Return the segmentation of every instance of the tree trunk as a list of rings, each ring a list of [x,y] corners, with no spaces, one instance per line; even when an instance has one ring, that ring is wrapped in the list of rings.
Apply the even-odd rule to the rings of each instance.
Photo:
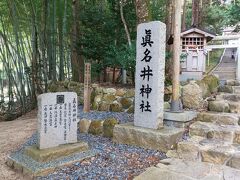
[[[132,46],[131,39],[128,27],[124,16],[123,9],[124,4],[123,0],[120,0],[119,5],[120,3],[120,14],[122,22],[124,26],[125,32],[126,34],[129,47],[131,50]],[[122,72],[122,79],[123,77],[122,83],[125,84],[126,84],[127,79],[127,75],[125,74],[127,74],[126,70],[123,69]]]
[[[57,74],[56,67],[57,69],[56,62],[56,0],[53,0],[53,10],[52,23],[51,27],[52,37],[52,48],[53,46],[52,51],[52,80],[55,81],[57,80]]]
[[[151,17],[151,14],[149,10],[150,3],[149,0],[135,0],[135,4],[137,19],[137,24],[140,24],[141,23],[150,21]]]
[[[123,9],[124,4],[123,0],[120,0],[119,5],[120,3],[120,12],[121,20],[124,26],[124,28],[126,35],[129,47],[131,48],[132,44],[131,43],[131,39],[127,24],[124,16]]]
[[[47,80],[48,82],[48,65],[46,57],[46,52],[47,36],[47,32],[46,34],[47,28],[47,22],[48,6],[48,0],[44,0],[43,2],[42,0],[42,7],[41,24],[41,54],[43,66],[43,70],[44,86],[44,91],[47,92],[48,85]]]
[[[174,16],[173,5],[172,0],[168,0],[166,5],[167,11],[166,22],[166,38],[168,41],[171,36],[172,34],[173,36],[173,24]],[[170,44],[168,43],[166,43],[166,50],[169,51],[170,51]]]
[[[186,20],[187,6],[187,0],[184,0],[183,9],[182,18],[181,29],[183,32],[186,28]]]
[[[199,12],[200,8],[199,10],[200,0],[192,0],[192,26],[197,27],[199,27]]]
[[[52,26],[51,17],[52,17],[51,12],[51,6],[50,2],[48,2],[47,11],[47,26],[46,24],[47,32],[47,36],[46,40],[47,48],[47,53],[48,69],[48,73],[49,71],[48,78],[50,80],[52,80],[53,74],[52,70],[53,68],[53,62],[52,58],[53,60],[52,53],[52,34],[50,26]]]
[[[173,4],[173,0],[168,0],[166,4],[167,13],[166,20],[166,37],[167,41],[166,46],[166,50],[169,54],[169,58],[167,62],[166,60],[165,67],[166,80],[167,79],[171,80],[172,79],[171,74],[172,76],[172,57],[171,57],[173,49],[172,47],[173,41],[173,27],[174,17]]]
[[[77,46],[79,34],[80,34],[79,27],[79,21],[78,19],[79,15],[78,10],[79,12],[79,0],[72,0],[73,21],[72,24],[72,35],[71,39],[72,49],[72,59],[71,57],[72,65],[72,78],[74,81],[81,82],[83,83],[84,79],[84,61],[81,55],[80,54],[77,50],[77,49],[81,49],[81,48]]]
[[[38,50],[37,43],[37,31],[35,25],[35,18],[33,14],[32,21],[32,75],[31,73],[32,79],[32,96],[34,97],[32,97],[34,101],[35,104],[36,102],[36,98],[37,76],[38,69],[37,66],[38,68],[37,57],[38,57],[37,54]]]
[[[58,19],[58,26],[59,34],[58,32],[59,42],[59,64],[60,62],[59,67],[59,79],[60,81],[64,81],[64,40],[63,42],[64,35],[63,31],[64,27],[64,20],[66,9],[66,0],[64,1],[64,5],[61,4],[62,1],[58,1],[59,5],[59,9],[64,6],[64,15],[62,15],[61,11]]]

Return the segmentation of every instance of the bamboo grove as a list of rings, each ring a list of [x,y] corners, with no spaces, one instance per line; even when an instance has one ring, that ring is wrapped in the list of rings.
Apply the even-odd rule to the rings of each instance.
[[[137,24],[147,20],[159,20],[167,24],[168,36],[171,36],[172,8],[172,0],[67,0],[1,0],[0,3],[0,109],[0,117],[3,112],[11,116],[20,115],[36,107],[37,99],[37,95],[48,91],[48,85],[55,81],[60,81],[71,80],[79,82],[83,82],[84,68],[84,62],[91,62],[93,79],[98,80],[99,75],[104,73],[107,67],[123,69],[128,72],[128,76],[132,77],[132,82],[134,82],[135,61],[135,50],[136,30]],[[203,26],[211,28],[210,24],[214,24],[214,30],[218,31],[223,24],[209,21],[218,9],[218,18],[222,18],[226,14],[223,6],[221,8],[217,2],[214,7],[202,7],[205,13],[200,17]],[[183,22],[186,27],[191,26],[191,17],[192,1],[184,0]],[[211,0],[193,0],[198,2],[195,6],[199,6],[199,2],[206,1],[208,4]]]

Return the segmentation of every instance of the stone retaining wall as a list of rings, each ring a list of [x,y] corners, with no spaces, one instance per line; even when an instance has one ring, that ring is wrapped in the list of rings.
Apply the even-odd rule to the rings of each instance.
[[[132,113],[134,112],[134,102],[135,90],[134,88],[130,88],[102,87],[97,84],[92,84],[91,103],[91,109],[99,111],[125,112]],[[182,99],[184,108],[193,109],[201,109],[203,105],[203,100],[208,97],[217,92],[218,84],[219,86],[219,79],[212,75],[207,75],[203,80],[199,81],[194,81],[188,82],[183,86],[181,86]],[[61,82],[52,83],[49,87],[49,92],[56,92],[71,91],[76,92],[78,96],[78,100],[79,104],[83,105],[83,97],[84,87],[82,83],[80,83],[69,81]],[[169,101],[171,97],[172,92],[172,88],[173,87],[169,86],[165,88],[165,101]],[[165,102],[164,106],[165,109],[169,108],[169,103]]]
[[[130,89],[120,88],[118,89],[114,88],[94,87],[92,93],[92,108],[93,110],[104,111],[120,112],[124,112],[133,113],[134,109],[134,96],[135,94],[134,89]]]

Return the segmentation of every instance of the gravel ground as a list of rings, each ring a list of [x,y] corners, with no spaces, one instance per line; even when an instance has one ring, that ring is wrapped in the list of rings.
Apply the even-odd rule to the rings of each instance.
[[[59,179],[69,179],[73,180],[78,179],[117,179],[132,179],[136,176],[143,172],[149,167],[158,164],[161,159],[166,158],[165,154],[161,152],[152,150],[148,150],[141,148],[133,146],[117,144],[110,139],[99,136],[95,136],[88,134],[82,134],[78,132],[78,139],[89,143],[90,149],[97,153],[97,155],[84,160],[79,160],[79,162],[73,164],[59,169],[53,173],[45,177],[39,177],[38,180]],[[133,114],[124,113],[106,112],[102,112],[92,111],[89,113],[82,113],[82,107],[80,107],[80,118],[86,118],[90,119],[95,120],[105,119],[109,117],[114,117],[118,119],[120,123],[124,123],[133,121]],[[22,151],[25,146],[36,143],[36,136],[35,134],[25,142],[18,150],[19,152]]]
[[[103,112],[97,111],[90,111],[89,113],[85,113],[83,112],[83,108],[81,105],[79,108],[79,118],[82,119],[84,118],[92,120],[102,120],[113,117],[117,119],[118,120],[120,124],[129,122],[133,122],[133,118],[134,118],[133,114],[131,114],[124,112],[111,112],[101,111]]]
[[[143,172],[149,167],[158,164],[161,159],[166,158],[165,154],[161,152],[152,150],[148,150],[141,148],[133,146],[117,144],[110,139],[99,136],[95,136],[88,134],[84,134],[78,133],[78,139],[89,143],[90,148],[94,151],[98,152],[96,156],[75,163],[71,166],[59,169],[59,170],[45,177],[38,178],[40,180],[55,179],[69,179],[73,180],[82,179],[120,179],[132,179],[136,176]],[[116,113],[118,112],[106,112],[92,111],[88,113],[82,113],[83,106],[79,106],[79,117],[94,120],[102,120],[111,117],[115,117],[121,123],[133,122],[133,114],[129,114],[124,112]]]
[[[126,145],[122,145],[114,143],[110,139],[98,136],[94,136],[89,134],[80,134],[79,132],[78,138],[85,141],[89,143],[90,147],[94,150],[98,151],[98,153],[95,157],[89,158],[79,162],[75,163],[71,166],[59,169],[59,170],[45,177],[38,178],[40,180],[55,179],[69,179],[73,180],[82,179],[131,179],[136,176],[145,171],[147,167],[149,167],[158,164],[161,159],[166,158],[165,154],[158,151],[148,150],[141,148],[133,146]]]

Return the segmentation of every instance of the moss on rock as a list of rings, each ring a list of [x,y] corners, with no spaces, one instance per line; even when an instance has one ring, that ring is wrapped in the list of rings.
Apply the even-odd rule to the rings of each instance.
[[[109,104],[104,101],[100,103],[98,109],[100,111],[109,111],[110,105],[111,104]]]
[[[110,94],[106,94],[103,96],[103,100],[109,104],[113,103],[114,99],[115,101],[116,99],[115,95]]]
[[[106,119],[103,124],[103,136],[105,137],[109,137],[109,138],[113,137],[113,130],[115,125],[119,123],[118,122],[115,118],[108,118],[110,119]]]
[[[103,132],[103,121],[99,120],[95,121],[92,121],[89,127],[88,132],[89,133],[95,135],[101,135]]]
[[[129,98],[136,96],[135,95],[135,89],[128,89],[125,94],[124,97]]]
[[[99,106],[99,104],[95,102],[93,102],[92,107],[93,110],[98,110]]]
[[[115,101],[111,104],[110,105],[110,111],[115,112],[121,112],[122,110],[122,105],[116,101]]]
[[[209,91],[212,93],[217,92],[219,84],[220,84],[219,80],[216,76],[212,75],[209,75],[205,77],[202,79],[202,83],[203,82],[208,85]]]
[[[118,96],[123,97],[126,92],[126,90],[121,88],[122,89],[117,89],[116,94],[114,95]]]
[[[133,103],[132,99],[128,98],[122,98],[121,97],[120,102],[122,105],[124,109],[128,109]]]
[[[211,94],[208,84],[207,84],[203,81],[196,81],[197,85],[198,84],[202,91],[202,94],[203,98],[209,97]]]

